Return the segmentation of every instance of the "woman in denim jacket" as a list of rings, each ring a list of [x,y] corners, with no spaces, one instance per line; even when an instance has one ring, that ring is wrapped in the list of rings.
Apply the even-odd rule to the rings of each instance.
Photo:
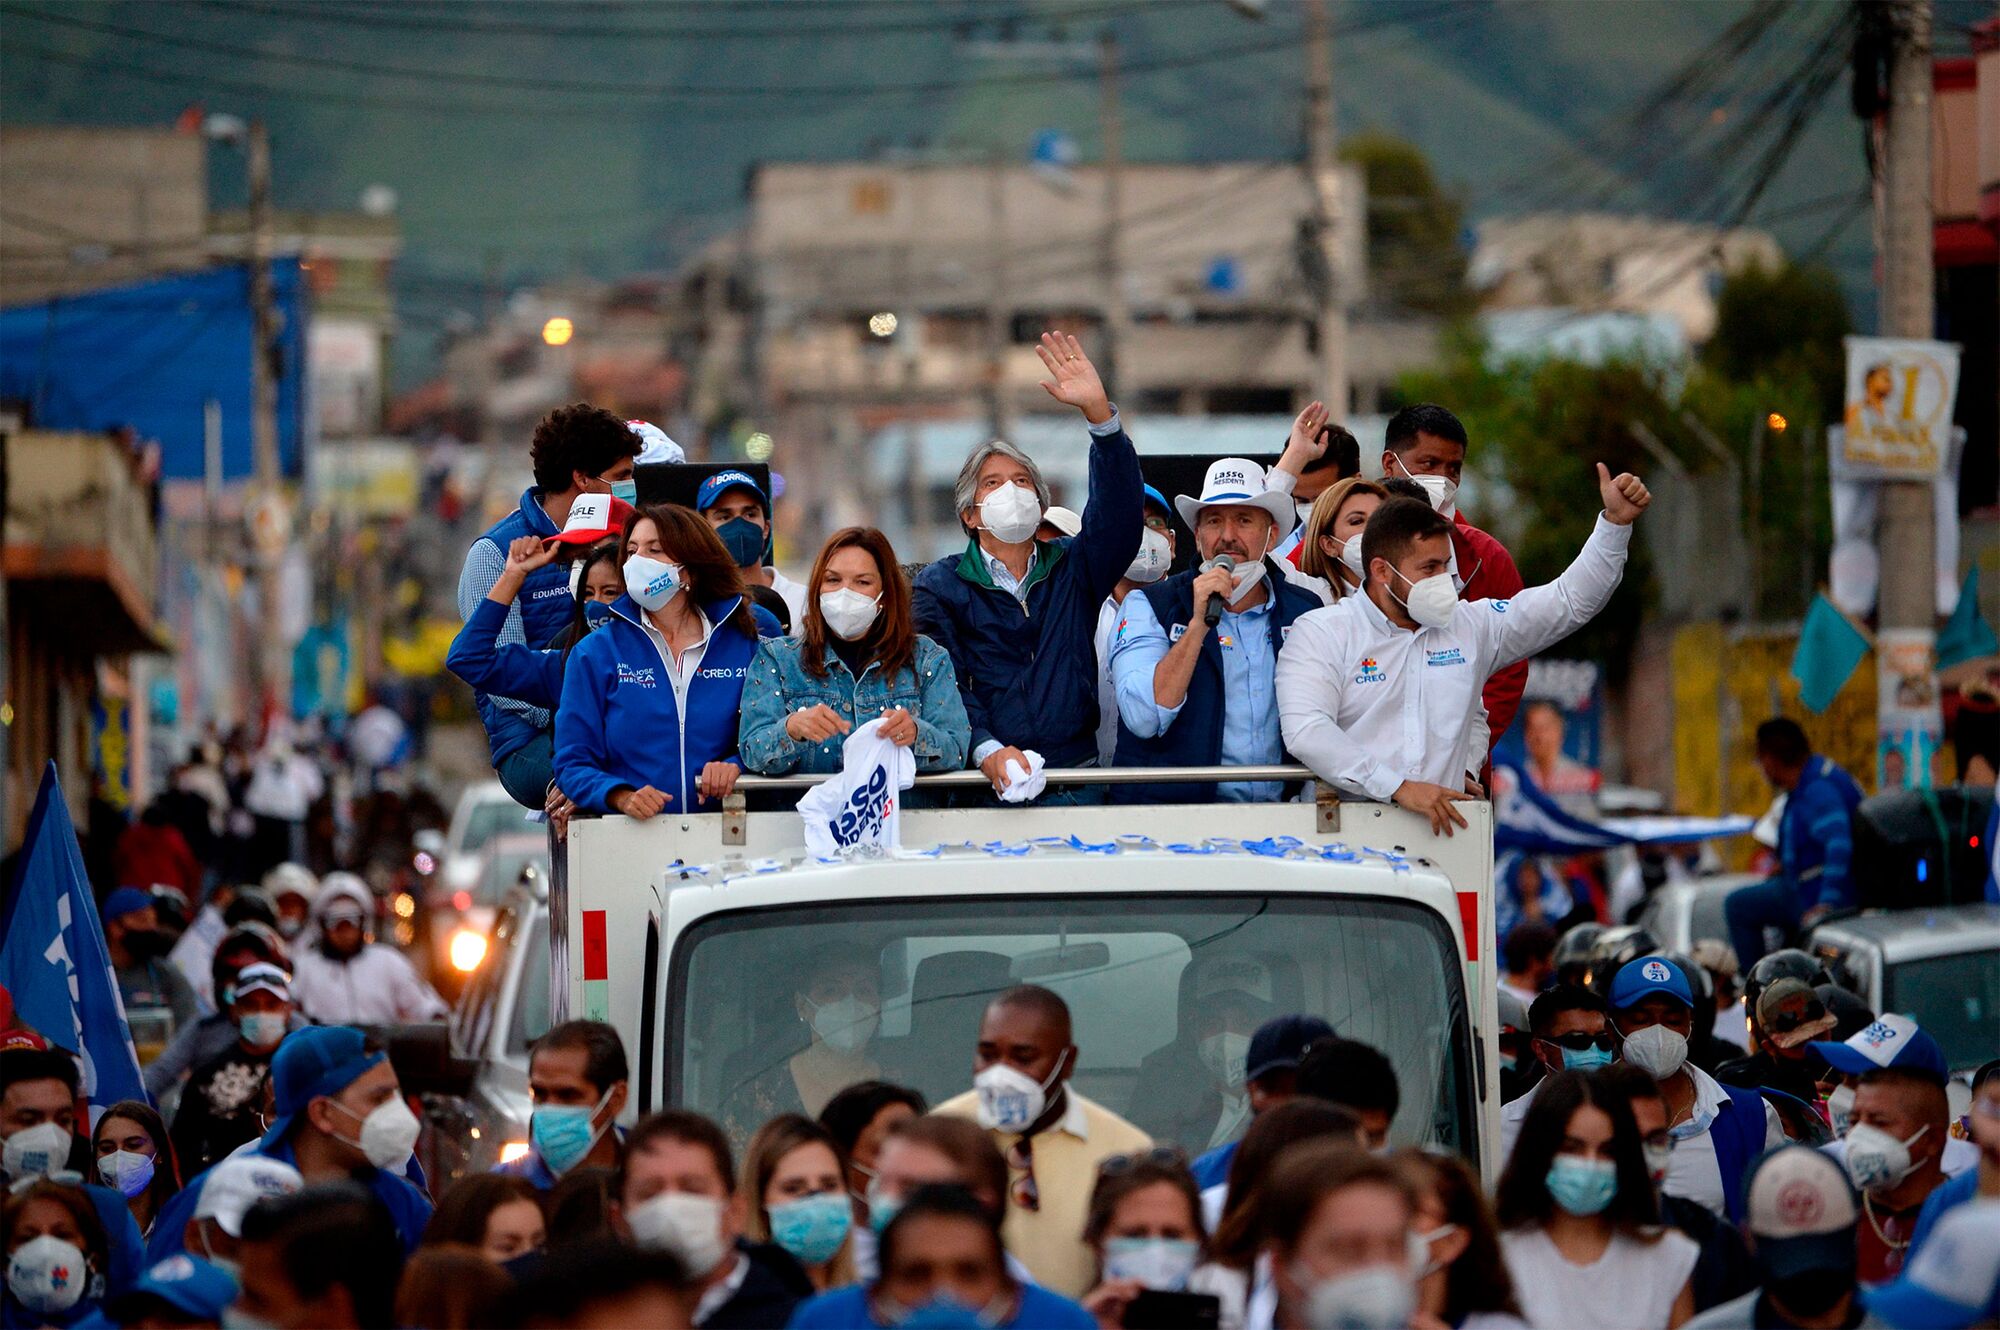
[[[913,630],[910,588],[887,538],[875,528],[849,527],[831,537],[818,556],[808,585],[813,594],[797,636],[763,642],[752,661],[743,695],[738,748],[747,770],[763,774],[827,774],[841,769],[844,739],[857,726],[882,717],[892,742],[913,748],[919,772],[954,771],[964,766],[971,730],[949,656],[942,647]]]

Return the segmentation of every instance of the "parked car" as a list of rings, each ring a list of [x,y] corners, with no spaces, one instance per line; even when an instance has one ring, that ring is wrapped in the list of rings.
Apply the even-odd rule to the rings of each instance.
[[[474,887],[479,875],[481,853],[490,841],[503,834],[539,831],[538,825],[528,821],[530,812],[514,801],[497,780],[470,784],[459,797],[446,834],[438,877],[448,891]]]
[[[1860,995],[1876,1012],[1897,1012],[1911,1017],[1940,1043],[1954,1073],[1968,1072],[1992,1057],[2000,1046],[2000,904],[1975,904],[1939,908],[1868,912],[1829,920],[1810,930],[1805,947],[1824,960],[1834,978]]]
[[[528,879],[507,892],[495,915],[485,956],[471,974],[448,1021],[453,1054],[477,1061],[479,1068],[460,1108],[462,1157],[451,1164],[456,1172],[484,1171],[527,1151],[530,1108],[527,1077],[529,1048],[550,1026],[550,941],[546,877]]]
[[[434,880],[424,907],[430,924],[432,973],[442,992],[455,993],[484,960],[499,910],[513,888],[533,880],[545,891],[548,873],[547,835],[538,831],[519,833],[509,831],[488,841],[476,861],[477,870],[469,884],[453,888],[441,880]]]
[[[1705,938],[1728,940],[1730,935],[1724,912],[1726,898],[1738,888],[1764,880],[1759,874],[1734,873],[1672,881],[1662,884],[1647,901],[1635,921],[1649,930],[1665,950],[1686,955],[1695,942]]]

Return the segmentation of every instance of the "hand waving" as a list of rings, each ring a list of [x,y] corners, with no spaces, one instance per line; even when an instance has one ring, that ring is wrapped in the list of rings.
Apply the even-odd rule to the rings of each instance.
[[[1600,462],[1596,465],[1606,519],[1617,525],[1630,525],[1651,503],[1651,493],[1636,475],[1622,472],[1614,479],[1604,464]]]
[[[1036,350],[1054,381],[1043,380],[1042,385],[1057,401],[1079,408],[1091,424],[1101,424],[1111,419],[1111,408],[1105,388],[1095,368],[1083,352],[1077,338],[1063,333],[1044,333]]]

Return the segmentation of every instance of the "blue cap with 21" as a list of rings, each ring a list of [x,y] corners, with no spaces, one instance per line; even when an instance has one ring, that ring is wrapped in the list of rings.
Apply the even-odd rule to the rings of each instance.
[[[1627,1009],[1652,996],[1669,996],[1690,1008],[1694,1006],[1691,987],[1685,975],[1675,963],[1658,956],[1646,956],[1633,960],[1621,968],[1613,979],[1607,1001],[1613,1010]]]

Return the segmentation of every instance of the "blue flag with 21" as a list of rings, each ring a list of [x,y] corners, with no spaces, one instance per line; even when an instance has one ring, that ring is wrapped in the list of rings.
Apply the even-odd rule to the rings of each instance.
[[[0,986],[11,1000],[18,1021],[80,1058],[83,1091],[92,1108],[92,1123],[106,1106],[126,1098],[148,1102],[92,892],[86,876],[71,819],[51,762],[47,766],[27,828],[17,873],[0,928]]]

